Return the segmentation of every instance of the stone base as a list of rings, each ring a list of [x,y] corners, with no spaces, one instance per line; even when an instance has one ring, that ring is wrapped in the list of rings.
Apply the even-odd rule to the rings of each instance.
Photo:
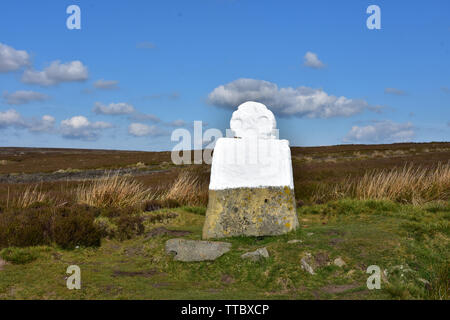
[[[298,219],[296,213],[295,199],[293,190],[287,186],[285,187],[238,188],[234,188],[221,190],[209,190],[209,200],[203,232],[203,239],[220,238],[236,236],[254,236],[277,235],[283,234],[295,229],[298,227]]]

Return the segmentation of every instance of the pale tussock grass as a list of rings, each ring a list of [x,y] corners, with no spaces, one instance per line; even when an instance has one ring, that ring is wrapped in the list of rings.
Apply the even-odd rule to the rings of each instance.
[[[433,168],[415,167],[412,163],[401,168],[395,168],[387,170],[374,170],[366,172],[362,177],[355,179],[349,177],[344,181],[327,190],[323,189],[317,191],[315,197],[317,199],[329,198],[334,199],[349,197],[363,200],[372,199],[397,201],[402,203],[421,204],[432,201],[441,200],[445,201],[450,199],[450,161],[446,164],[440,163]],[[323,193],[330,193],[327,195]]]
[[[7,207],[11,206],[22,209],[30,207],[33,204],[48,201],[49,197],[47,193],[42,191],[41,188],[38,188],[38,185],[33,186],[29,186],[21,193],[9,203],[9,193],[8,195],[7,203]],[[9,192],[9,188],[8,191]]]
[[[100,207],[119,207],[136,206],[147,200],[152,199],[151,194],[149,189],[145,188],[143,184],[127,176],[121,176],[117,174],[111,175],[106,175],[103,177],[88,183],[83,183],[76,189],[75,194],[78,203],[86,204],[91,206]]]

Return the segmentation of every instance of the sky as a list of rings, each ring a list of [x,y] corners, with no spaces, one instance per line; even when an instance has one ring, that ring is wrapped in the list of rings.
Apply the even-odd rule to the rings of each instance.
[[[281,138],[289,140],[292,146],[315,146],[354,143],[376,143],[450,141],[450,4],[449,0],[415,1],[321,1],[204,0],[200,1],[80,1],[16,0],[1,2],[0,9],[0,146],[86,148],[160,151],[172,149],[178,142],[170,140],[172,132],[181,127],[193,132],[193,121],[203,121],[203,131],[216,127],[225,135],[232,113],[240,103],[251,100],[263,103],[275,114]],[[80,7],[80,29],[68,29],[67,22],[73,11],[65,12],[71,4]],[[380,29],[368,29],[367,20],[374,12],[365,12],[371,4],[380,8]]]

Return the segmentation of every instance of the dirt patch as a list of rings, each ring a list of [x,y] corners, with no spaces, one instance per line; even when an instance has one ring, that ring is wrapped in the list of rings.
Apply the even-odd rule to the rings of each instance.
[[[340,236],[346,235],[344,234],[347,232],[343,231],[332,229],[333,230],[329,230],[323,233],[326,235],[333,236],[341,235]]]
[[[180,237],[178,236],[184,236],[192,233],[192,232],[184,230],[171,230],[167,229],[164,227],[159,227],[154,229],[153,229],[146,233],[146,238],[150,238],[163,235],[168,235]]]
[[[338,238],[334,238],[330,240],[329,243],[330,245],[335,246],[336,246],[345,241],[344,239]]]
[[[320,267],[322,267],[328,265],[329,259],[328,253],[324,252],[322,252],[315,254],[314,257],[315,266]]]
[[[161,273],[154,269],[150,269],[152,270],[140,271],[123,271],[117,270],[113,271],[113,276],[116,277],[124,277],[122,276],[134,277],[138,276],[139,277],[144,277],[148,278],[159,274]]]
[[[221,277],[221,281],[226,284],[230,284],[235,282],[235,279],[231,276],[227,274],[225,274]]]
[[[332,294],[336,294],[344,292],[349,290],[354,289],[360,286],[359,284],[355,283],[354,284],[336,285],[330,285],[320,288],[321,291]]]
[[[8,263],[6,261],[0,258],[0,271],[4,269],[2,268]]]

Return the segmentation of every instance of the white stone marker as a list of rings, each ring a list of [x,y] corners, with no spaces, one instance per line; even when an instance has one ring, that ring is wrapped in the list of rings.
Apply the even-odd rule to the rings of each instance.
[[[298,220],[296,214],[291,158],[288,140],[277,139],[276,121],[273,114],[264,104],[250,101],[241,104],[233,114],[230,123],[230,127],[234,134],[235,138],[219,138],[215,146],[211,170],[211,176],[209,190],[209,200],[203,232],[203,238],[219,238],[231,236],[246,235],[256,236],[281,234],[294,229],[298,226]]]

